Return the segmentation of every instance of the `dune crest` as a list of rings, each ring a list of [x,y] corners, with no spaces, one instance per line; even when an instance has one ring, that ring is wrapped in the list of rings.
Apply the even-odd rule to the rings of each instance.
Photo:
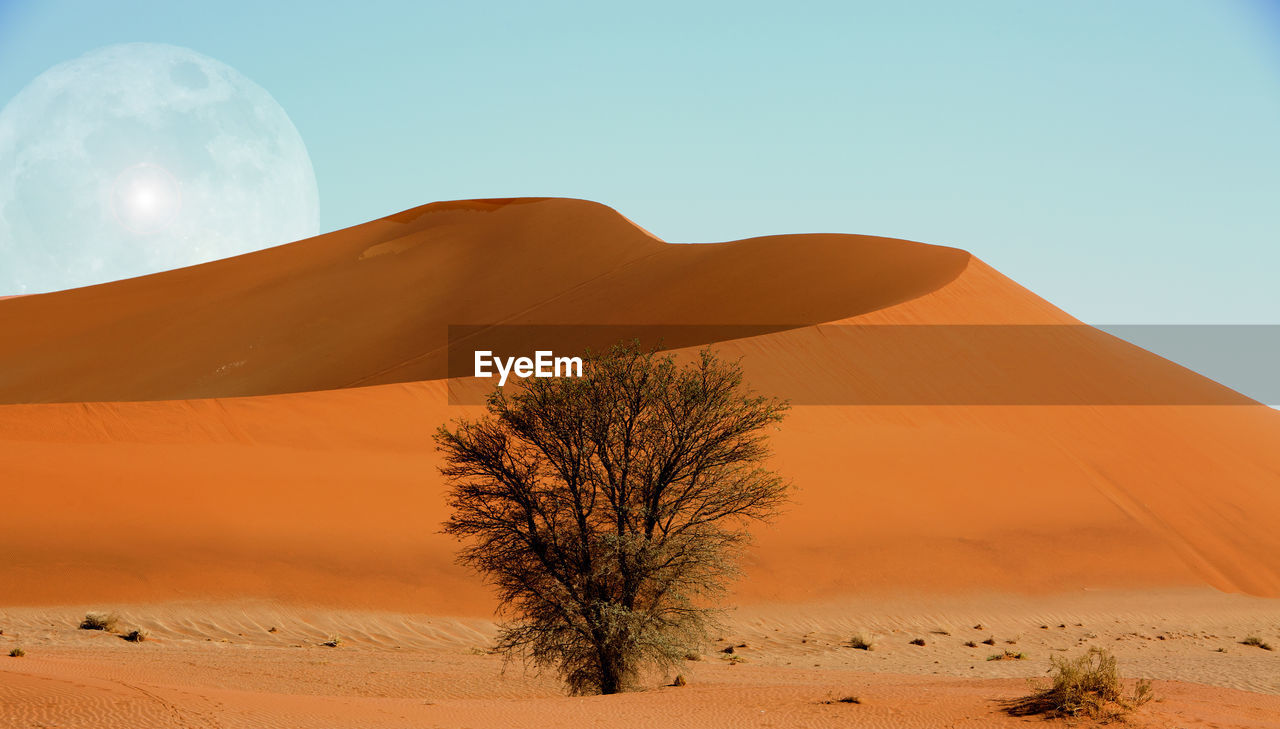
[[[238,257],[124,281],[6,301],[0,309],[1,402],[126,401],[262,395],[445,378],[448,326],[507,324],[773,325],[791,327],[841,319],[905,301],[937,289],[960,274],[970,257],[961,250],[852,234],[775,236],[707,245],[665,245],[609,207],[581,200],[532,198],[434,203],[351,228]]]

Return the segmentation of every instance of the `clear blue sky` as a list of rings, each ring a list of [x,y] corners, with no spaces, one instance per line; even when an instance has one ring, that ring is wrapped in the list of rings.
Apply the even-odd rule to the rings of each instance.
[[[698,242],[786,232],[836,231],[878,234],[964,247],[1081,319],[1099,323],[1280,323],[1280,3],[1261,0],[1055,0],[786,3],[365,2],[336,5],[270,1],[200,3],[0,0],[0,105],[48,67],[106,44],[147,40],[189,47],[229,64],[267,89],[288,112],[309,149],[319,185],[321,230],[340,228],[432,200],[519,195],[574,196],[607,203],[669,241]]]

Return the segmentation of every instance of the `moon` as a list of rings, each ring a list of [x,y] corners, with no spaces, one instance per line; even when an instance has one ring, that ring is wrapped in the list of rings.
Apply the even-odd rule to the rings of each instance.
[[[0,295],[40,293],[128,278],[224,258],[318,234],[318,194],[314,171],[304,142],[283,108],[265,90],[228,65],[186,48],[163,44],[133,43],[107,46],[50,68],[32,81],[0,111]]]

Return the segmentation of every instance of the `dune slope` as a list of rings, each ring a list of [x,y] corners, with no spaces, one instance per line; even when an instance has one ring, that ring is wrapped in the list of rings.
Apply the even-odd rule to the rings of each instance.
[[[478,409],[451,403],[448,392],[476,385],[446,378],[444,345],[450,324],[761,324],[766,331],[714,343],[725,356],[741,357],[753,386],[801,402],[775,437],[775,464],[799,486],[793,508],[759,534],[736,599],[744,603],[824,600],[871,593],[1062,592],[1089,588],[1211,586],[1224,590],[1280,597],[1280,415],[1144,351],[1089,329],[960,250],[860,236],[780,236],[704,246],[665,245],[608,208],[577,200],[517,200],[436,204],[334,234],[250,255],[124,282],[0,302],[0,399],[0,492],[10,521],[0,533],[0,590],[12,605],[259,596],[301,602],[485,616],[493,607],[485,587],[452,563],[454,545],[436,532],[445,514],[430,433],[440,424]],[[861,325],[1027,325],[1045,327],[997,346],[952,334],[869,350]],[[1066,370],[1063,404],[1018,404],[1022,383],[1053,367]],[[949,403],[946,395],[995,372],[1009,385],[1010,404]],[[1129,403],[1125,393],[1185,394],[1206,405]],[[826,402],[834,391],[883,393],[885,405]]]
[[[957,277],[970,256],[955,249],[863,236],[829,235],[780,236],[701,246],[663,244],[608,207],[583,201],[523,199],[437,203],[317,238],[198,266],[108,284],[5,301],[0,308],[0,403],[146,400],[274,394],[445,378],[445,346],[450,325],[539,324],[757,324],[790,326],[836,320],[915,298]]]

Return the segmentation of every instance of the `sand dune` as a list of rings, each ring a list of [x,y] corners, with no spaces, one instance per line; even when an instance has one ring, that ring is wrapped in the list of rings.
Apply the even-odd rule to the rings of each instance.
[[[0,470],[10,522],[0,534],[0,590],[11,604],[252,596],[485,616],[492,607],[485,589],[452,563],[453,545],[435,532],[444,515],[430,434],[439,423],[477,410],[450,404],[447,390],[471,385],[442,379],[444,329],[451,323],[763,323],[777,330],[716,344],[721,353],[742,357],[754,387],[818,403],[809,386],[939,396],[992,367],[1016,384],[1026,363],[1072,347],[1064,369],[1111,389],[1082,395],[1082,405],[800,406],[775,438],[777,464],[800,488],[791,511],[759,536],[738,600],[804,600],[863,593],[998,591],[1051,593],[1092,587],[1204,585],[1260,595],[1280,596],[1280,448],[1280,414],[1257,405],[1149,406],[1099,404],[1132,383],[1223,399],[1221,386],[1084,326],[960,250],[858,236],[780,236],[706,246],[665,245],[604,206],[567,199],[440,203],[300,243],[156,276],[0,302],[0,393],[8,400],[134,400],[0,405]],[[962,338],[942,360],[912,350],[868,351],[852,324],[1040,324],[1051,337],[993,352]],[[169,400],[196,394],[250,396]]]
[[[1134,726],[1280,727],[1274,654],[1238,645],[1246,633],[1280,643],[1273,601],[1280,591],[1280,413],[1077,321],[961,250],[863,235],[776,236],[700,246],[667,245],[605,206],[570,199],[440,202],[339,232],[237,258],[111,284],[0,301],[0,496],[7,518],[0,535],[0,650],[23,644],[29,656],[0,660],[0,725],[293,727],[550,724],[572,726],[1020,726],[999,709],[1057,654],[1099,644],[1117,651],[1130,675],[1155,677],[1161,699],[1134,718]],[[526,675],[483,653],[493,635],[493,598],[478,580],[452,563],[456,545],[437,532],[445,513],[431,432],[449,419],[474,416],[489,382],[460,377],[453,358],[470,346],[601,345],[630,330],[660,337],[683,358],[705,343],[743,363],[752,386],[798,403],[774,438],[774,464],[799,487],[789,511],[758,532],[724,640],[746,643],[743,666],[712,658],[689,666],[691,685],[614,697],[566,699],[554,677]],[[107,608],[154,636],[142,645],[74,627],[84,610]],[[972,640],[987,631],[1035,660],[987,662]],[[882,648],[871,654],[842,647],[852,631],[874,633]],[[332,633],[345,637],[338,649],[317,645]],[[855,693],[862,705],[823,703]]]
[[[959,250],[863,236],[824,235],[780,236],[704,246],[664,245],[609,208],[585,201],[524,199],[433,204],[317,238],[199,266],[109,284],[6,301],[0,309],[0,362],[0,402],[118,401],[259,395],[444,378],[448,326],[475,324],[809,324],[840,319],[904,301],[940,287],[962,271],[970,256]]]

